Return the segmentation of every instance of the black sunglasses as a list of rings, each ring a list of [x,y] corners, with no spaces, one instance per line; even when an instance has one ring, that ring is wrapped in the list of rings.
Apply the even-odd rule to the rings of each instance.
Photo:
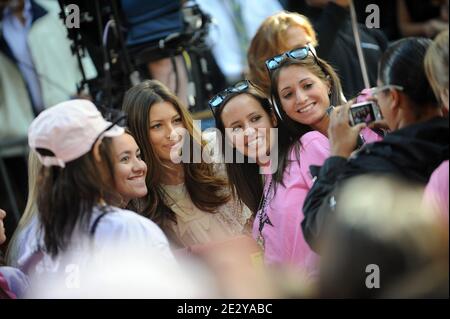
[[[266,60],[265,64],[269,72],[269,73],[278,68],[282,62],[288,58],[292,58],[294,59],[301,60],[305,59],[308,55],[310,51],[310,50],[309,46],[301,47],[301,48],[294,49],[273,57],[267,60]]]
[[[251,82],[247,80],[244,80],[239,82],[228,88],[219,93],[209,100],[208,104],[212,111],[215,116],[216,111],[222,104],[229,95],[235,93],[239,93],[247,91],[251,84]]]
[[[281,64],[288,58],[290,58],[298,60],[302,60],[306,58],[311,53],[317,64],[322,70],[325,74],[329,74],[328,73],[319,60],[314,52],[308,44],[307,46],[291,50],[266,60],[265,64],[270,74],[275,70],[280,67]]]

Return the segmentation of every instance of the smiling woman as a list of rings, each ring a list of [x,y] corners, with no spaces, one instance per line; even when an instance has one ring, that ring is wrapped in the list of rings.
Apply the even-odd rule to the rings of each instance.
[[[150,124],[149,138],[159,158],[168,164],[172,161],[173,154],[178,150],[180,151],[184,141],[185,133],[183,122],[181,116],[175,107],[170,102],[161,102],[159,103],[155,103],[150,110],[149,115],[149,126]],[[167,134],[167,129],[171,130],[169,134]]]
[[[122,198],[121,206],[123,207],[127,206],[130,200],[140,198],[147,194],[147,187],[145,183],[145,179],[147,171],[147,167],[141,156],[141,152],[134,139],[128,131],[127,133],[113,139],[112,142],[114,165],[114,176],[115,188]]]
[[[228,143],[246,157],[244,163],[226,163],[229,180],[237,190],[237,195],[257,214],[253,226],[253,236],[264,250],[264,259],[267,264],[276,265],[292,265],[311,276],[316,270],[316,257],[306,244],[300,228],[302,217],[301,204],[312,183],[308,165],[320,165],[325,159],[328,153],[328,141],[321,134],[311,135],[302,140],[304,147],[299,148],[300,144],[286,133],[286,129],[276,117],[271,104],[261,91],[250,82],[245,88],[239,91],[231,89],[229,94],[224,97],[221,103],[213,103],[218,100],[214,97],[209,104],[214,110],[216,125],[224,139],[223,144]],[[260,160],[268,155],[271,161],[267,164]],[[311,148],[308,155],[303,156],[307,148]],[[302,159],[301,164],[297,157],[298,150]]]
[[[201,134],[194,129],[192,118],[176,97],[164,85],[157,81],[145,81],[132,88],[126,93],[123,104],[123,109],[128,115],[128,125],[142,152],[142,157],[150,169],[145,182],[150,193],[140,201],[142,205],[141,213],[157,223],[166,233],[175,246],[184,247],[224,240],[246,232],[245,226],[252,213],[240,200],[234,198],[229,184],[221,169],[222,166],[205,161],[203,156],[199,162],[194,159],[195,154],[207,154],[211,153],[206,144],[201,138]],[[208,141],[208,145],[214,145]]]
[[[124,129],[104,119],[94,104],[86,100],[70,100],[54,106],[44,111],[35,119],[30,127],[28,139],[33,157],[38,159],[31,166],[29,208],[21,220],[10,249],[8,261],[34,279],[41,278],[48,283],[62,276],[67,279],[67,270],[75,264],[80,273],[87,274],[93,261],[105,262],[101,267],[111,267],[115,260],[96,257],[113,248],[116,254],[121,256],[132,248],[141,254],[151,251],[172,263],[173,257],[166,237],[156,224],[131,211],[116,207],[118,203],[146,193],[145,187],[137,180],[145,175],[145,166],[139,158],[139,150],[130,135],[124,133]]]

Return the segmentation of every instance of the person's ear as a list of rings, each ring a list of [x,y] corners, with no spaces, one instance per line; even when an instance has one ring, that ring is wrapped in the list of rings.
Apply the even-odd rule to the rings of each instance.
[[[326,77],[327,78],[326,82],[327,88],[327,94],[330,98],[332,90],[332,85],[331,78],[328,74]]]
[[[392,110],[397,110],[397,112],[400,107],[401,109],[402,104],[402,97],[399,91],[395,90],[390,90],[389,95],[390,93],[391,99],[391,106]]]
[[[102,142],[102,140],[97,140],[95,144],[92,151],[93,151],[94,158],[97,163],[98,163],[102,162],[102,158],[100,152],[100,146]]]

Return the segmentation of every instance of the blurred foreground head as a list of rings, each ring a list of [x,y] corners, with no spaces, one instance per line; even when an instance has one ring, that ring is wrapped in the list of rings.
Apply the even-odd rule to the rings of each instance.
[[[208,269],[192,259],[184,259],[174,262],[163,257],[156,251],[149,249],[145,255],[138,249],[111,246],[105,250],[77,252],[82,254],[91,253],[88,264],[80,264],[77,253],[64,255],[60,260],[60,264],[65,266],[62,271],[54,272],[48,270],[43,273],[40,268],[30,276],[30,288],[25,298],[38,299],[177,299],[217,298],[221,297],[216,288],[214,279]],[[40,267],[46,268],[45,263]]]
[[[362,176],[351,180],[342,188],[340,200],[323,243],[323,256],[321,260],[320,297],[328,298],[448,298],[448,273],[448,226],[441,222],[429,207],[422,205],[423,189],[417,186],[403,183],[397,179],[377,176]]]

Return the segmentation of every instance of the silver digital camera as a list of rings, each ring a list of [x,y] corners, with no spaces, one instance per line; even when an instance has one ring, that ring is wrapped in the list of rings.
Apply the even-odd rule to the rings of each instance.
[[[349,113],[350,125],[353,126],[362,123],[368,124],[372,122],[380,120],[383,118],[379,107],[375,102],[371,101],[356,103],[350,107]]]

